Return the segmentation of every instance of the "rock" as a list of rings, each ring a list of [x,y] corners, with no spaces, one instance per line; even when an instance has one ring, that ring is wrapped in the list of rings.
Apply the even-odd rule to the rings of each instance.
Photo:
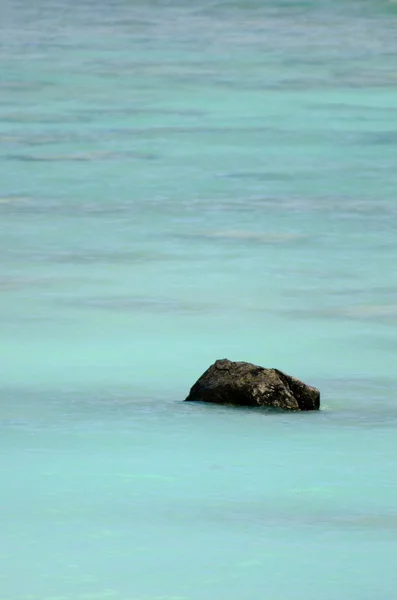
[[[222,404],[228,404],[246,406],[266,406],[289,410],[318,410],[320,406],[320,392],[315,388],[307,385],[295,378],[285,374],[277,369],[268,369],[245,362],[234,362],[224,359],[215,362],[198,380],[191,389],[186,401],[201,401]]]

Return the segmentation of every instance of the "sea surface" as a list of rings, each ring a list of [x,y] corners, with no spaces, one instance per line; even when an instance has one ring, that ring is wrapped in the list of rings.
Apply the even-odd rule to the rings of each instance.
[[[0,600],[396,600],[397,581],[397,4],[389,0],[0,0]],[[182,402],[196,379],[217,358],[249,361],[292,374],[321,389],[322,410],[315,413],[281,413]]]

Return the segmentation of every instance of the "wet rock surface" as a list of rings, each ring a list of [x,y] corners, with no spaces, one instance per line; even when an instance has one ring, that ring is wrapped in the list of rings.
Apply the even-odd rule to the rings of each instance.
[[[256,407],[265,406],[288,410],[303,411],[316,410],[320,409],[320,394],[319,390],[300,381],[274,368],[265,368],[246,362],[233,362],[227,359],[222,359],[215,362],[198,380],[191,389],[186,401],[201,401],[214,403]]]

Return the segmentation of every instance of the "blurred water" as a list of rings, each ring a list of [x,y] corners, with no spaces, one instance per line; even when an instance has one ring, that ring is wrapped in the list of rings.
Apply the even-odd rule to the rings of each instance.
[[[397,380],[395,373],[397,306],[396,242],[397,50],[397,4],[385,0],[337,1],[132,1],[3,0],[0,10],[0,286],[1,358],[0,365],[1,487],[0,600],[203,600],[223,598],[230,600],[374,600],[394,598],[396,586],[397,498],[396,470]],[[182,403],[193,381],[218,357],[278,367],[321,388],[323,409],[317,414],[283,414]]]

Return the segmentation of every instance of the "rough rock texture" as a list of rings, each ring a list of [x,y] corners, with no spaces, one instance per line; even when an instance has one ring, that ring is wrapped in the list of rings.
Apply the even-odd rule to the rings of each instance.
[[[225,359],[215,361],[191,388],[187,401],[202,401],[223,404],[228,404],[248,406],[267,406],[290,410],[318,410],[320,406],[320,392],[315,388],[307,385],[295,378],[285,374],[277,369],[267,369],[245,362],[233,362]]]

